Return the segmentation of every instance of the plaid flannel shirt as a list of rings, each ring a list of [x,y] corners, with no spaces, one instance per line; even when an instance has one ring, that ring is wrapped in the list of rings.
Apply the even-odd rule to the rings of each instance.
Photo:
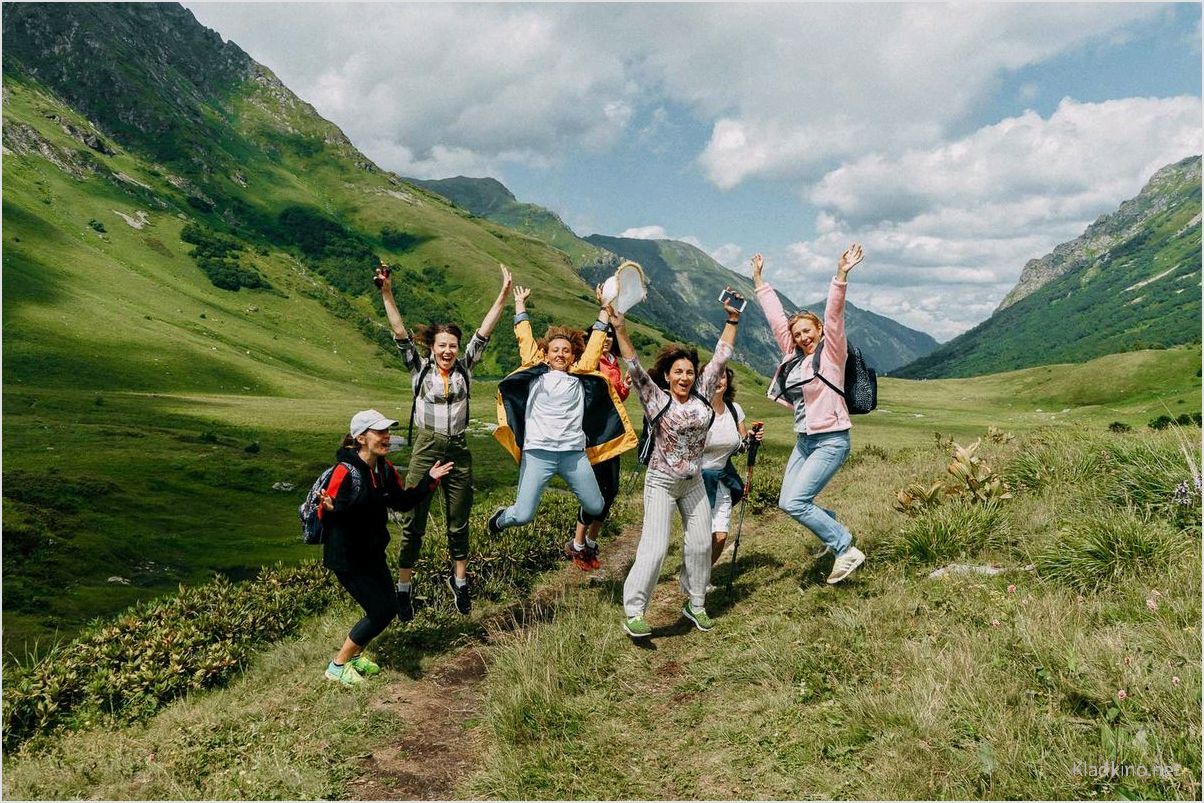
[[[412,338],[394,339],[401,358],[411,373],[411,388],[415,398],[414,425],[418,427],[447,435],[460,435],[466,430],[469,420],[469,388],[473,367],[482,359],[488,341],[475,331],[457,362],[460,370],[453,369],[445,378],[430,356],[422,359]]]

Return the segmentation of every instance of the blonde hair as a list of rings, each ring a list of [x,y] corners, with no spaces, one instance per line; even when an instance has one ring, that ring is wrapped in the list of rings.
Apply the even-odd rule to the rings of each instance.
[[[817,315],[809,311],[804,310],[795,313],[788,318],[788,330],[793,338],[793,329],[796,323],[804,319],[811,321],[822,335],[823,329],[823,324]]]

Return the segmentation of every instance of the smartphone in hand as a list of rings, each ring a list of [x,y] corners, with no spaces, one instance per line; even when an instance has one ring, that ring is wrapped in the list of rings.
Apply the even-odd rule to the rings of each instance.
[[[731,288],[727,286],[721,293],[719,300],[721,303],[728,304],[742,313],[747,303],[747,299]]]

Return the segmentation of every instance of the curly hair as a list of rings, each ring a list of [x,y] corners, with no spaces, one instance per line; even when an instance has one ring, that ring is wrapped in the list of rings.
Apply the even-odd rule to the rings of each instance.
[[[662,347],[656,357],[650,374],[656,384],[664,390],[668,390],[668,383],[666,375],[676,361],[683,359],[690,361],[697,375],[699,364],[698,354],[695,348],[680,343],[670,343]]]
[[[431,351],[436,334],[452,334],[457,340],[457,345],[463,340],[461,327],[453,323],[436,323],[419,327],[415,333],[415,342]]]
[[[550,326],[543,337],[538,342],[539,347],[546,353],[551,341],[558,339],[563,339],[569,342],[575,360],[579,359],[586,349],[586,340],[582,333],[578,330],[562,326]]]

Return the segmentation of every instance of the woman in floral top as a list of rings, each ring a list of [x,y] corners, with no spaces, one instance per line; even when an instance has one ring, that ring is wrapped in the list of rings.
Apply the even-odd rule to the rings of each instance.
[[[682,517],[685,532],[680,584],[689,597],[682,611],[701,631],[711,630],[712,622],[705,610],[705,597],[711,565],[710,507],[699,468],[713,414],[710,399],[730,357],[741,312],[725,302],[727,320],[711,360],[699,375],[697,350],[676,343],[662,348],[650,373],[641,368],[622,315],[608,309],[622,356],[630,369],[633,384],[642,405],[654,443],[645,478],[643,528],[634,563],[624,583],[625,631],[634,639],[652,635],[644,616],[668,548],[672,509],[675,505]]]

